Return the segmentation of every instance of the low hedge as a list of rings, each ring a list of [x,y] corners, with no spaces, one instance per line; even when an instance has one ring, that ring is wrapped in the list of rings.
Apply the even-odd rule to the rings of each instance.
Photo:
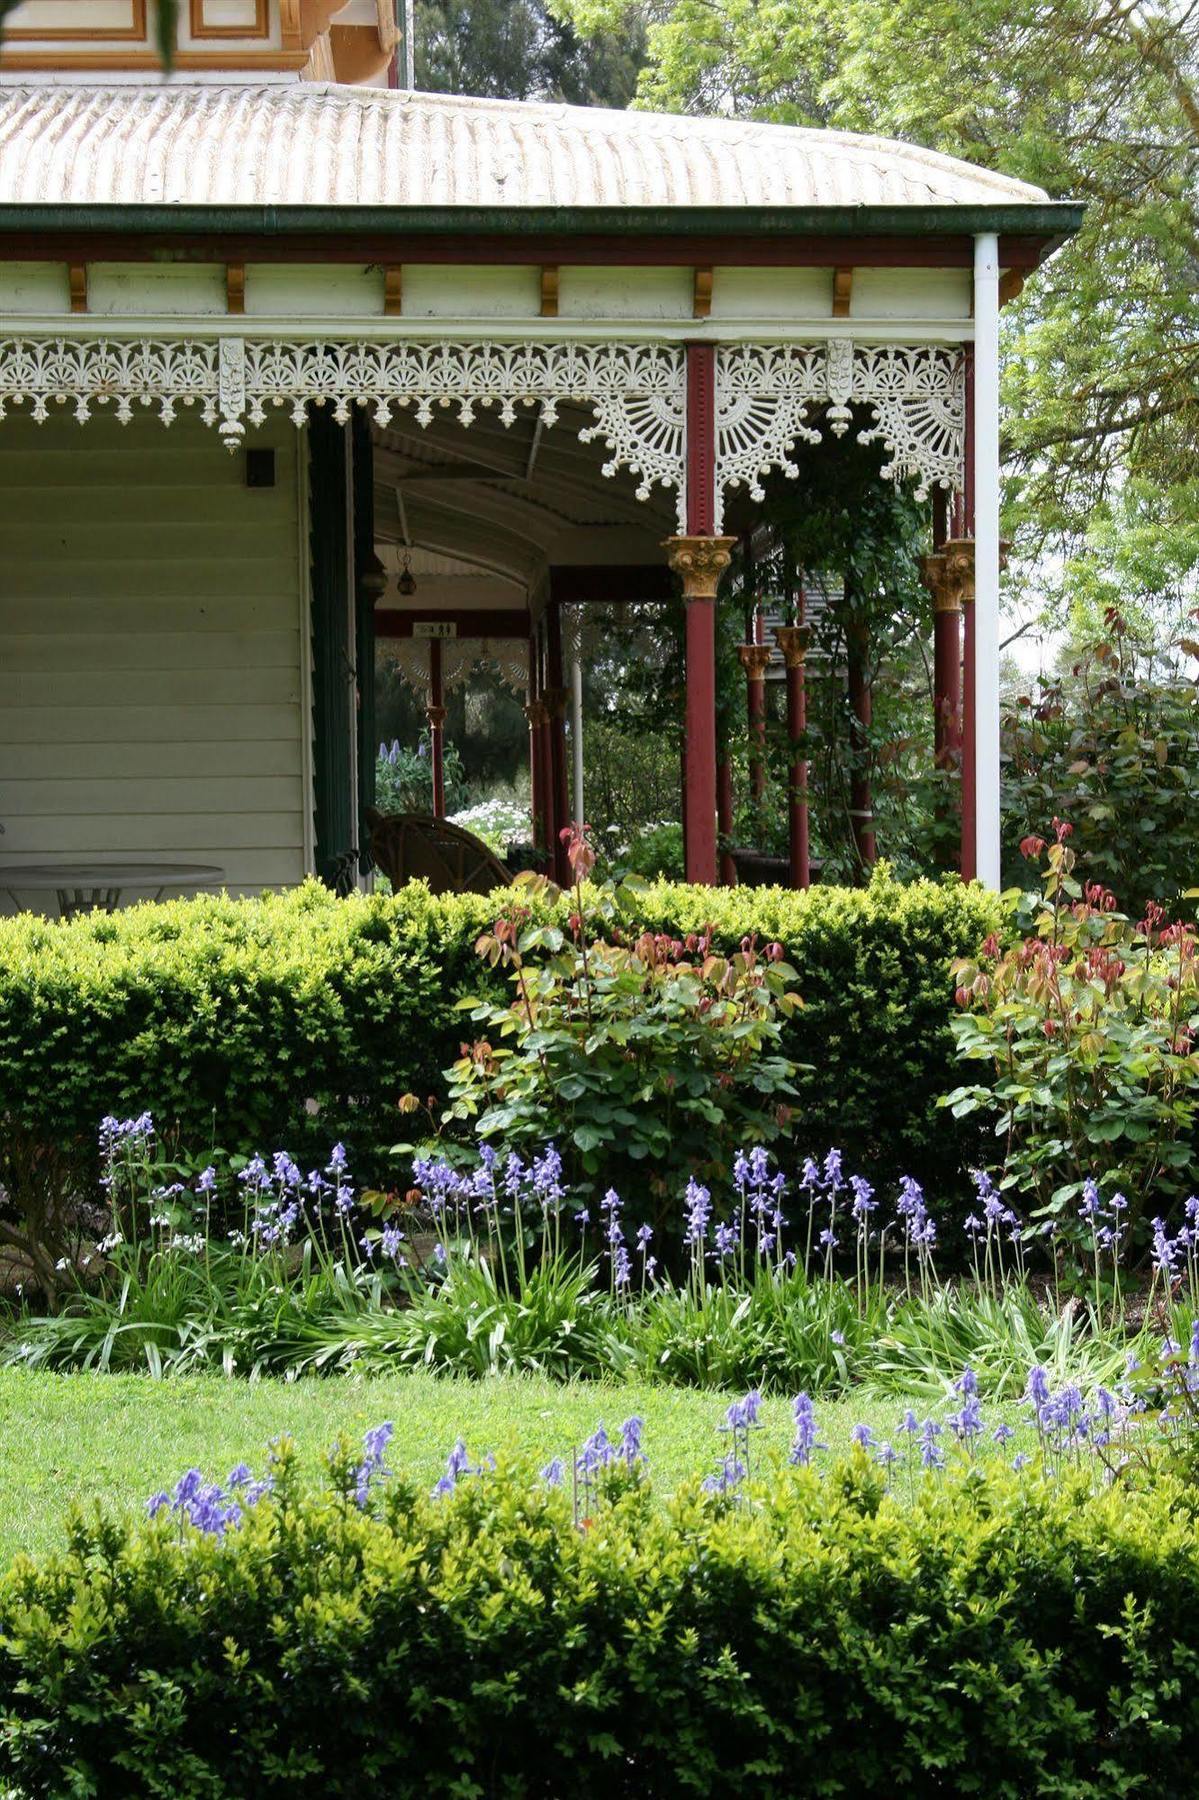
[[[76,1520],[69,1553],[39,1567],[22,1559],[0,1583],[0,1774],[24,1800],[117,1800],[459,1796],[961,1796],[1173,1797],[1194,1794],[1199,1784],[1199,1557],[1194,1492],[1169,1479],[1144,1496],[977,1471],[923,1480],[911,1505],[886,1496],[862,1453],[824,1478],[789,1470],[751,1498],[715,1499],[691,1490],[662,1505],[638,1482],[601,1504],[586,1531],[572,1526],[569,1496],[510,1471],[463,1479],[450,1499],[434,1501],[388,1481],[376,1515],[331,1494],[266,1499],[222,1538],[201,1536],[168,1515],[135,1527]]]
[[[494,900],[475,896],[434,899],[419,885],[395,895],[338,899],[314,883],[255,901],[213,897],[148,905],[62,924],[25,916],[0,920],[0,1185],[16,1194],[50,1158],[90,1157],[100,1117],[150,1111],[191,1151],[287,1147],[320,1153],[339,1137],[352,1148],[357,1174],[381,1175],[379,1151],[401,1135],[395,1102],[404,1093],[435,1094],[468,1026],[454,1002],[503,981],[480,965],[473,944],[494,915]],[[949,960],[973,951],[1000,919],[996,897],[955,883],[899,885],[882,874],[866,890],[814,889],[810,894],[655,885],[644,894],[645,922],[675,932],[711,924],[719,944],[734,947],[747,932],[782,940],[798,972],[804,1007],[787,1027],[786,1050],[800,1067],[794,1140],[801,1155],[841,1144],[849,1166],[892,1176],[907,1171],[943,1188],[977,1150],[977,1127],[956,1126],[934,1102],[953,1083]]]

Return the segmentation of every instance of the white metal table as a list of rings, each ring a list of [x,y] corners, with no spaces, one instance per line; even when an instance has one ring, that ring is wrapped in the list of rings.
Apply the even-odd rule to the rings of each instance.
[[[93,911],[114,912],[126,892],[145,892],[160,900],[167,889],[215,887],[224,881],[224,869],[213,865],[160,862],[127,862],[90,860],[58,863],[27,863],[0,861],[0,883],[19,910],[18,893],[54,892],[62,919]]]

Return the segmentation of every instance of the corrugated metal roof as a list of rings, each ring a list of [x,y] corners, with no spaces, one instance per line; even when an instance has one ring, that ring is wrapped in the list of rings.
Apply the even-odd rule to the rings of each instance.
[[[936,153],[880,138],[738,121],[463,98],[315,84],[109,86],[82,84],[0,87],[0,204],[154,204],[500,207],[979,206],[1043,203],[1041,190]]]

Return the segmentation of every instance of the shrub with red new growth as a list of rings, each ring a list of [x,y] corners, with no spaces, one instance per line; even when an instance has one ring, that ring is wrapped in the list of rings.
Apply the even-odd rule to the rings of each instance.
[[[582,885],[595,860],[584,830],[568,844],[575,885],[565,927],[515,899],[479,939],[476,952],[488,966],[508,972],[512,991],[502,1004],[486,998],[464,1002],[487,1044],[468,1046],[448,1074],[451,1100],[445,1121],[468,1121],[481,1136],[503,1146],[556,1143],[575,1181],[598,1180],[630,1197],[646,1193],[671,1202],[685,1179],[724,1167],[737,1147],[776,1139],[788,1120],[794,1069],[781,1050],[782,1022],[799,1003],[791,988],[795,976],[779,943],[761,944],[751,932],[730,955],[715,951],[710,929],[678,935],[648,927],[634,916],[640,887],[635,878],[594,889]],[[517,883],[517,896],[554,898],[545,877],[524,876]]]
[[[993,1116],[1009,1180],[1037,1195],[1045,1212],[1060,1215],[1075,1202],[1090,1176],[1109,1192],[1120,1189],[1127,1195],[1129,1229],[1181,1199],[1193,1179],[1194,1135],[1199,1099],[1199,979],[1194,928],[1167,921],[1164,909],[1151,901],[1135,924],[1117,909],[1116,897],[1101,884],[1077,882],[1070,824],[1054,819],[1052,842],[1030,835],[1022,847],[1030,862],[1045,860],[1043,891],[1026,934],[1006,949],[989,938],[978,955],[953,964],[959,1013],[953,1024],[959,1058],[992,1066],[994,1082],[959,1087],[942,1101],[958,1116],[978,1111]]]

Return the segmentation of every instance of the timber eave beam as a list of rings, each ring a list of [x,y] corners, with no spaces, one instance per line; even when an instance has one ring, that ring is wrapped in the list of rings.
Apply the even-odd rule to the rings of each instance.
[[[362,261],[394,266],[397,242],[402,242],[404,263],[477,263],[523,261],[548,267],[567,264],[806,266],[972,266],[972,237],[985,230],[999,235],[1002,266],[1030,269],[1080,227],[1084,210],[1071,202],[990,207],[660,208],[491,208],[136,205],[0,205],[0,259],[153,260],[168,252],[190,261]]]
[[[519,610],[466,610],[426,608],[419,609],[376,608],[373,617],[376,638],[407,639],[426,635],[413,629],[417,625],[453,625],[456,639],[525,639],[531,634],[532,624],[530,612]]]

